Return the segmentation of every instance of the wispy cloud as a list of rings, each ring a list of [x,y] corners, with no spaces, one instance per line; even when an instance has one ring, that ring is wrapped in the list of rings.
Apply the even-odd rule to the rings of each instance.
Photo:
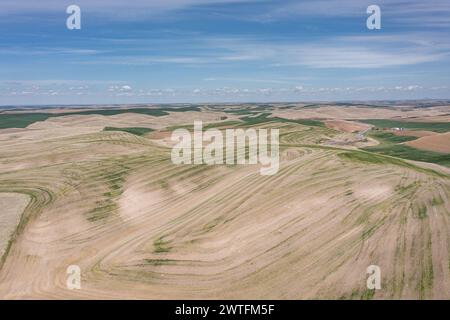
[[[256,63],[262,66],[302,66],[312,68],[333,68],[340,69],[344,68],[353,69],[358,68],[365,69],[413,65],[432,62],[448,60],[450,52],[450,45],[441,38],[433,34],[417,34],[412,33],[406,37],[405,34],[394,34],[387,36],[351,36],[320,39],[301,43],[285,39],[279,40],[273,39],[267,40],[255,38],[208,38],[193,42],[184,49],[193,53],[186,55],[163,56],[157,55],[117,55],[113,57],[99,56],[81,63],[100,64],[146,65],[159,64],[198,65],[212,64],[221,65],[246,63]]]
[[[166,14],[172,12],[204,5],[217,5],[231,3],[238,3],[249,2],[249,0],[166,0],[162,1],[158,0],[130,0],[126,1],[120,0],[109,0],[106,2],[102,0],[79,0],[75,1],[69,0],[51,0],[29,1],[3,0],[0,3],[0,15],[13,15],[18,14],[41,13],[45,12],[50,13],[60,12],[65,13],[65,9],[70,5],[75,3],[82,8],[83,12],[90,14],[95,14],[117,19],[142,18],[157,15]]]
[[[169,19],[177,17],[183,17],[183,12],[187,15],[192,15],[193,11],[205,8],[213,8],[214,16],[230,19],[246,20],[256,22],[272,22],[303,17],[331,18],[364,17],[367,6],[374,4],[372,0],[234,0],[133,0],[126,1],[120,0],[110,0],[106,2],[101,0],[76,0],[76,4],[80,6],[87,15],[96,15],[106,18],[116,20],[142,19],[150,17],[159,17]],[[421,0],[377,0],[376,4],[382,8],[383,15],[400,25],[405,25],[421,27],[450,27],[450,3],[446,0],[425,1]],[[69,0],[47,0],[33,1],[1,0],[0,5],[0,16],[7,16],[49,13],[65,13],[65,9],[75,1]]]
[[[48,47],[31,47],[25,46],[21,47],[15,46],[13,47],[0,47],[0,55],[45,55],[74,55],[79,56],[100,54],[101,53],[105,53],[105,51],[97,50],[93,49],[73,48]]]
[[[312,0],[294,1],[289,0],[283,1],[283,5],[278,5],[278,1],[270,3],[260,7],[253,15],[245,16],[235,15],[251,21],[271,22],[302,17],[311,17],[338,18],[363,17],[369,5],[376,4],[380,6],[382,10],[382,15],[386,17],[392,22],[396,22],[396,25],[406,25],[410,27],[415,26],[419,28],[424,27],[446,27],[450,26],[450,3],[446,0],[435,0],[431,1],[413,0],[378,0],[375,2],[371,0]]]

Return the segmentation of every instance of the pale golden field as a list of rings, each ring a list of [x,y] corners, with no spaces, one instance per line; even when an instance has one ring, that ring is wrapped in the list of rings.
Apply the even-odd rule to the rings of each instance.
[[[356,119],[393,119],[419,117],[421,121],[429,115],[434,121],[448,122],[449,106],[410,111],[378,108],[341,107],[332,105],[313,108],[272,109],[271,114],[284,119],[327,119],[329,127],[284,121],[240,125],[280,129],[280,171],[272,176],[261,176],[257,165],[174,165],[170,158],[170,129],[177,125],[192,125],[195,119],[208,123],[224,122],[227,127],[239,125],[241,115],[224,111],[225,107],[202,107],[202,111],[172,112],[164,117],[127,113],[112,116],[78,115],[55,117],[34,123],[23,129],[0,129],[0,249],[5,247],[0,266],[0,299],[375,299],[450,299],[450,169],[442,165],[406,160],[360,150],[361,143],[355,131],[368,129],[369,125],[349,121]],[[366,288],[366,268],[370,265],[379,265],[382,273],[382,289],[374,291]],[[82,272],[82,289],[69,291],[66,286],[68,265],[80,265]],[[148,127],[156,131],[141,136],[119,131],[102,131],[106,127]],[[378,144],[371,139],[367,145]],[[416,142],[426,141],[427,135]]]

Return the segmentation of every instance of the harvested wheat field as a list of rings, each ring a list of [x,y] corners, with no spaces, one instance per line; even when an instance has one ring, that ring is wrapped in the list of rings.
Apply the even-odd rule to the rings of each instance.
[[[406,143],[406,144],[415,148],[443,153],[450,153],[450,133],[446,133],[444,134],[436,134],[422,137],[416,140],[411,141]]]
[[[351,132],[349,133],[356,132],[366,130],[371,126],[366,124],[356,122],[340,120],[326,120],[328,121],[324,121],[325,125],[329,128],[340,131],[347,132]]]
[[[411,106],[407,108],[401,107],[380,106],[374,107],[361,105],[359,106],[338,106],[331,104],[324,104],[322,105],[305,106],[294,109],[279,109],[274,111],[274,115],[277,116],[290,119],[307,118],[311,118],[333,120],[331,119],[344,120],[373,119],[415,119],[415,121],[439,121],[441,118],[448,122],[448,106],[442,107],[433,107],[426,109],[426,111],[420,108],[412,108]]]
[[[17,195],[7,214],[15,217],[22,213],[9,249],[0,266],[0,297],[4,299],[380,299],[450,299],[450,175],[437,164],[433,168],[406,160],[360,150],[326,146],[322,143],[341,133],[325,126],[266,119],[258,123],[233,117],[239,127],[280,128],[280,170],[273,176],[260,176],[258,165],[176,165],[171,162],[168,138],[165,127],[192,123],[193,119],[218,122],[225,116],[223,111],[198,111],[197,115],[176,113],[159,117],[125,114],[110,116],[62,116],[35,123],[16,132],[0,132],[0,202],[4,193]],[[368,290],[366,268],[377,264],[382,270],[382,290]],[[102,131],[105,126],[145,126],[161,131],[141,136],[121,131]],[[82,269],[80,290],[68,290],[66,268],[76,264]]]
[[[30,199],[26,195],[17,193],[0,193],[0,206],[2,213],[0,216],[0,256],[4,256],[3,255],[8,246],[10,238],[11,238],[20,220],[21,215]]]

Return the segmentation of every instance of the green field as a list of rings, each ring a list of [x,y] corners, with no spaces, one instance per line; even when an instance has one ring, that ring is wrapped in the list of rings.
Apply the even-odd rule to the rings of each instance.
[[[24,128],[35,122],[47,120],[51,115],[47,113],[22,113],[20,114],[0,114],[0,129],[15,128]]]
[[[363,148],[363,150],[376,153],[411,160],[434,163],[446,166],[450,166],[450,155],[446,154],[429,151],[420,150],[403,144],[402,143],[409,141],[416,140],[418,137],[408,136],[397,136],[390,132],[376,130],[369,133],[369,137],[376,139],[380,143],[379,145]]]
[[[393,144],[406,142],[414,140],[418,139],[416,138],[418,137],[410,136],[398,136],[390,132],[375,130],[377,131],[371,131],[368,136],[377,140],[382,144]]]
[[[142,136],[150,132],[154,131],[154,130],[150,128],[140,127],[131,127],[125,128],[109,127],[105,127],[103,131],[120,131],[130,133],[138,136]]]
[[[241,117],[240,120],[244,121],[245,125],[248,126],[264,123],[270,122],[291,123],[302,124],[300,125],[319,127],[325,127],[325,125],[320,121],[308,119],[297,119],[295,120],[277,117],[268,117],[272,114],[268,113],[263,113],[255,117]]]
[[[434,163],[450,167],[450,154],[446,154],[429,151],[425,151],[413,148],[406,145],[400,144],[382,144],[382,145],[364,148],[363,150],[382,154],[405,159],[419,161]]]
[[[224,110],[225,113],[227,113],[239,115],[248,115],[253,113],[255,112],[250,109],[232,109],[228,110]]]
[[[402,128],[410,130],[421,130],[437,132],[439,133],[450,132],[450,122],[414,122],[400,121],[385,119],[367,119],[358,121],[371,124],[379,128]]]

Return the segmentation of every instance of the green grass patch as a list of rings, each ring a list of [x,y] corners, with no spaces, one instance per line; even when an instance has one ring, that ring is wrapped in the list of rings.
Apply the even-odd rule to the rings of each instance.
[[[154,130],[150,128],[138,127],[119,128],[113,127],[106,127],[102,130],[105,131],[120,131],[125,132],[139,136],[142,136],[150,132],[154,131]]]
[[[439,206],[444,204],[444,201],[440,195],[438,196],[433,198],[432,201],[432,205],[435,206]]]
[[[262,113],[262,114],[255,116],[251,116],[243,117],[239,118],[245,123],[243,125],[249,126],[257,124],[265,123],[273,121],[273,118],[269,118],[267,117],[271,115],[271,113]]]
[[[224,110],[225,113],[227,113],[239,115],[246,115],[251,114],[255,112],[255,110],[247,109],[231,109],[227,110]]]
[[[0,114],[0,129],[13,128],[24,128],[30,125],[35,122],[47,120],[51,115],[46,113],[24,113],[20,114]]]
[[[390,132],[382,131],[373,131],[368,135],[371,137],[377,140],[382,144],[394,144],[406,142],[410,141],[418,139],[416,138],[418,137],[410,136],[398,136]]]
[[[394,165],[403,167],[428,174],[430,174],[441,177],[447,177],[449,176],[440,172],[427,168],[423,168],[413,164],[397,158],[389,156],[385,156],[381,154],[371,153],[373,152],[355,151],[349,151],[347,152],[339,153],[338,155],[341,159],[358,162],[375,164],[388,165]]]
[[[298,119],[294,120],[277,117],[268,117],[272,114],[270,113],[263,113],[259,115],[254,117],[241,117],[240,120],[244,121],[244,125],[248,125],[249,126],[257,124],[272,122],[287,123],[293,123],[308,126],[321,127],[325,127],[325,126],[321,121],[308,119]]]
[[[363,300],[372,300],[376,292],[376,290],[375,289],[371,290],[372,289],[367,289],[361,292],[359,289],[353,289],[351,293],[348,295],[344,295],[340,297],[339,296],[339,300],[358,300],[356,299]]]
[[[372,300],[375,295],[376,291],[376,289],[368,289],[366,290],[365,290],[363,294],[361,296],[361,300]]]
[[[425,256],[423,258],[421,264],[422,271],[420,281],[418,284],[417,288],[419,291],[419,299],[423,300],[424,299],[430,299],[432,296],[432,290],[433,286],[434,274],[432,254],[432,245],[431,234],[429,234],[428,239]]]
[[[350,152],[346,152],[338,154],[339,157],[343,159],[348,160],[367,163],[378,164],[391,164],[403,166],[408,165],[407,163],[399,159],[385,157],[372,153],[367,152],[349,151]]]
[[[116,210],[117,210],[117,205],[108,200],[103,200],[105,201],[99,201],[96,203],[96,207],[87,213],[87,220],[91,222],[95,222],[106,218],[111,215],[110,214]]]
[[[442,133],[446,132],[450,132],[450,122],[415,122],[401,121],[386,119],[367,119],[358,121],[371,124],[379,128],[402,128],[412,130],[421,130],[437,132]]]
[[[145,259],[146,264],[148,264],[154,266],[171,265],[175,264],[176,262],[176,260],[166,259]]]
[[[363,150],[381,154],[410,160],[434,163],[445,166],[450,167],[450,154],[446,154],[429,151],[420,150],[406,145],[398,144],[396,145],[383,145],[368,147],[364,148]]]
[[[307,126],[322,127],[326,127],[323,122],[317,120],[307,119],[301,119],[293,120],[282,118],[275,117],[280,122],[286,122],[299,124]]]
[[[95,202],[95,207],[86,214],[87,221],[94,222],[99,221],[107,218],[117,212],[118,206],[116,203],[117,198],[123,193],[123,185],[125,182],[125,178],[130,168],[119,160],[110,167],[103,170],[99,170],[98,174],[98,178],[101,178],[102,182],[106,184],[108,190],[102,194],[102,199]]]
[[[243,123],[239,121],[230,120],[228,121],[216,123],[211,123],[204,126],[204,130],[206,130],[214,128],[231,127],[237,126]]]
[[[425,206],[421,206],[420,208],[419,206],[418,214],[418,218],[420,219],[424,219],[428,217],[427,211],[427,207]]]
[[[391,132],[381,131],[372,131],[369,136],[379,141],[379,145],[363,148],[361,149],[373,153],[381,154],[404,159],[433,163],[450,167],[450,154],[447,154],[417,149],[401,143],[417,139],[416,137],[410,136],[397,136]]]
[[[411,192],[416,189],[418,189],[421,185],[422,184],[418,181],[416,181],[408,185],[404,186],[400,186],[400,185],[396,187],[395,191],[400,194],[407,194]]]
[[[165,241],[162,236],[161,238],[158,239],[154,241],[154,253],[164,253],[171,252],[169,251],[173,248],[169,247],[169,241]]]

